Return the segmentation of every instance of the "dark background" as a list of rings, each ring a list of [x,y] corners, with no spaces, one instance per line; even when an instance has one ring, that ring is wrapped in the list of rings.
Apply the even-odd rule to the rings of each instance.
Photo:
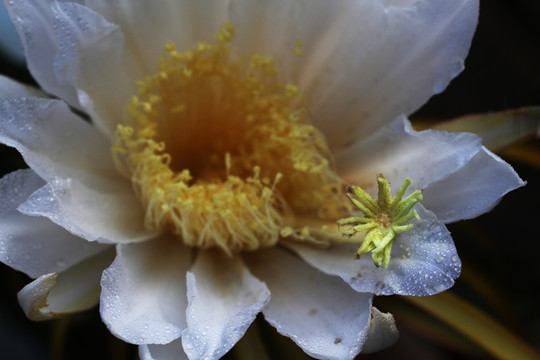
[[[538,224],[540,220],[540,142],[532,137],[500,153],[528,183],[526,187],[508,194],[495,210],[474,220],[449,225],[463,262],[463,274],[451,292],[476,305],[530,344],[540,349],[540,309],[538,299],[534,293],[538,291],[540,277]],[[490,112],[540,104],[540,2],[535,0],[482,0],[479,25],[466,64],[466,70],[452,82],[445,92],[432,98],[413,118],[424,119],[447,119],[471,113]],[[3,285],[0,295],[0,357],[7,359],[136,359],[136,348],[113,338],[101,322],[97,308],[65,319],[42,323],[33,323],[25,318],[16,301],[16,294],[30,279],[0,263],[0,278]],[[488,354],[399,297],[376,298],[376,305],[382,310],[394,313],[401,333],[401,340],[389,349],[371,356],[376,359],[396,358],[437,359],[456,358],[475,359],[490,358]],[[304,354],[259,318],[248,332],[249,337],[263,335],[263,345],[271,358],[300,358]],[[30,84],[34,82],[26,69],[0,56],[0,73]],[[25,166],[17,152],[0,146],[0,175]],[[226,356],[233,358],[240,356],[241,351],[234,351]]]

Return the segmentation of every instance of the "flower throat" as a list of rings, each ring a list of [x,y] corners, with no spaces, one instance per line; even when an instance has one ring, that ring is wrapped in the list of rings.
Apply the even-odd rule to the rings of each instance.
[[[177,234],[186,245],[204,248],[219,247],[228,254],[275,245],[286,231],[287,235],[301,234],[302,240],[315,241],[306,229],[295,229],[295,217],[317,218],[333,221],[347,213],[343,183],[331,168],[329,151],[322,134],[309,123],[306,112],[302,109],[299,89],[294,84],[283,84],[278,79],[278,71],[273,58],[255,54],[244,60],[233,59],[228,44],[234,37],[234,27],[228,21],[218,34],[216,44],[198,43],[192,50],[180,53],[172,42],[166,45],[156,73],[137,83],[138,92],[128,104],[123,123],[118,125],[112,153],[117,167],[131,182],[145,210],[145,226],[149,229],[157,229]]]

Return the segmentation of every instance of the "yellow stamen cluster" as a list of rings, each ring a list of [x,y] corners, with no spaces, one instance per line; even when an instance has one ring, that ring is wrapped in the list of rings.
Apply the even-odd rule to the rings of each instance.
[[[138,83],[138,93],[129,103],[123,124],[117,126],[117,139],[111,151],[119,170],[129,178],[146,211],[145,226],[150,229],[159,229],[177,234],[185,244],[202,248],[219,247],[229,254],[273,245],[285,234],[296,234],[299,230],[289,231],[296,216],[337,219],[349,208],[341,199],[343,185],[331,168],[329,151],[322,134],[309,123],[306,112],[301,108],[301,95],[297,86],[278,81],[278,70],[273,58],[254,53],[246,60],[234,58],[228,45],[234,37],[234,27],[228,22],[217,35],[217,44],[198,43],[192,50],[180,53],[174,44],[167,44],[157,72]]]
[[[411,209],[423,198],[419,189],[403,199],[403,196],[411,181],[408,177],[392,200],[389,183],[383,175],[379,173],[377,177],[378,187],[378,200],[374,199],[358,186],[349,186],[347,195],[352,203],[365,214],[365,217],[351,217],[338,220],[338,226],[348,225],[352,227],[342,234],[351,237],[359,232],[367,231],[362,244],[355,255],[358,259],[363,253],[372,252],[373,260],[377,266],[389,267],[392,244],[397,235],[411,229],[414,224],[406,224],[415,217],[420,221],[416,211]]]

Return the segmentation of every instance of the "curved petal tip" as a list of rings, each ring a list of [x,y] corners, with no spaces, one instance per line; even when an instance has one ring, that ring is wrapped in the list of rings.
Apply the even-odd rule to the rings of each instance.
[[[373,353],[384,349],[394,344],[399,338],[399,332],[396,326],[394,318],[391,313],[383,313],[373,306],[371,312],[371,318],[367,338],[364,344],[361,353],[366,354]]]
[[[24,287],[17,295],[20,305],[27,317],[32,320],[37,321],[47,320],[59,317],[60,315],[55,313],[50,310],[47,299],[51,290],[58,280],[58,275],[55,273],[51,273],[43,275]]]

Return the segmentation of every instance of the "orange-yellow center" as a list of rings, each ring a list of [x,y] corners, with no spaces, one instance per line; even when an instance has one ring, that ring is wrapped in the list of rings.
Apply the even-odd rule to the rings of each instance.
[[[173,44],[167,44],[156,73],[138,82],[138,93],[128,104],[124,121],[117,128],[117,139],[111,151],[119,170],[130,179],[145,211],[145,226],[149,229],[158,229],[176,234],[185,244],[202,248],[219,247],[228,254],[274,245],[286,236],[314,242],[321,242],[307,226],[299,226],[298,218],[322,219],[332,222],[350,212],[345,200],[343,183],[331,168],[329,151],[323,135],[309,123],[307,112],[303,109],[300,91],[295,85],[278,81],[278,70],[273,58],[255,54],[246,59],[238,59],[231,55],[229,44],[234,36],[234,27],[228,22],[219,33],[217,44],[198,43],[192,50],[180,53]]]

